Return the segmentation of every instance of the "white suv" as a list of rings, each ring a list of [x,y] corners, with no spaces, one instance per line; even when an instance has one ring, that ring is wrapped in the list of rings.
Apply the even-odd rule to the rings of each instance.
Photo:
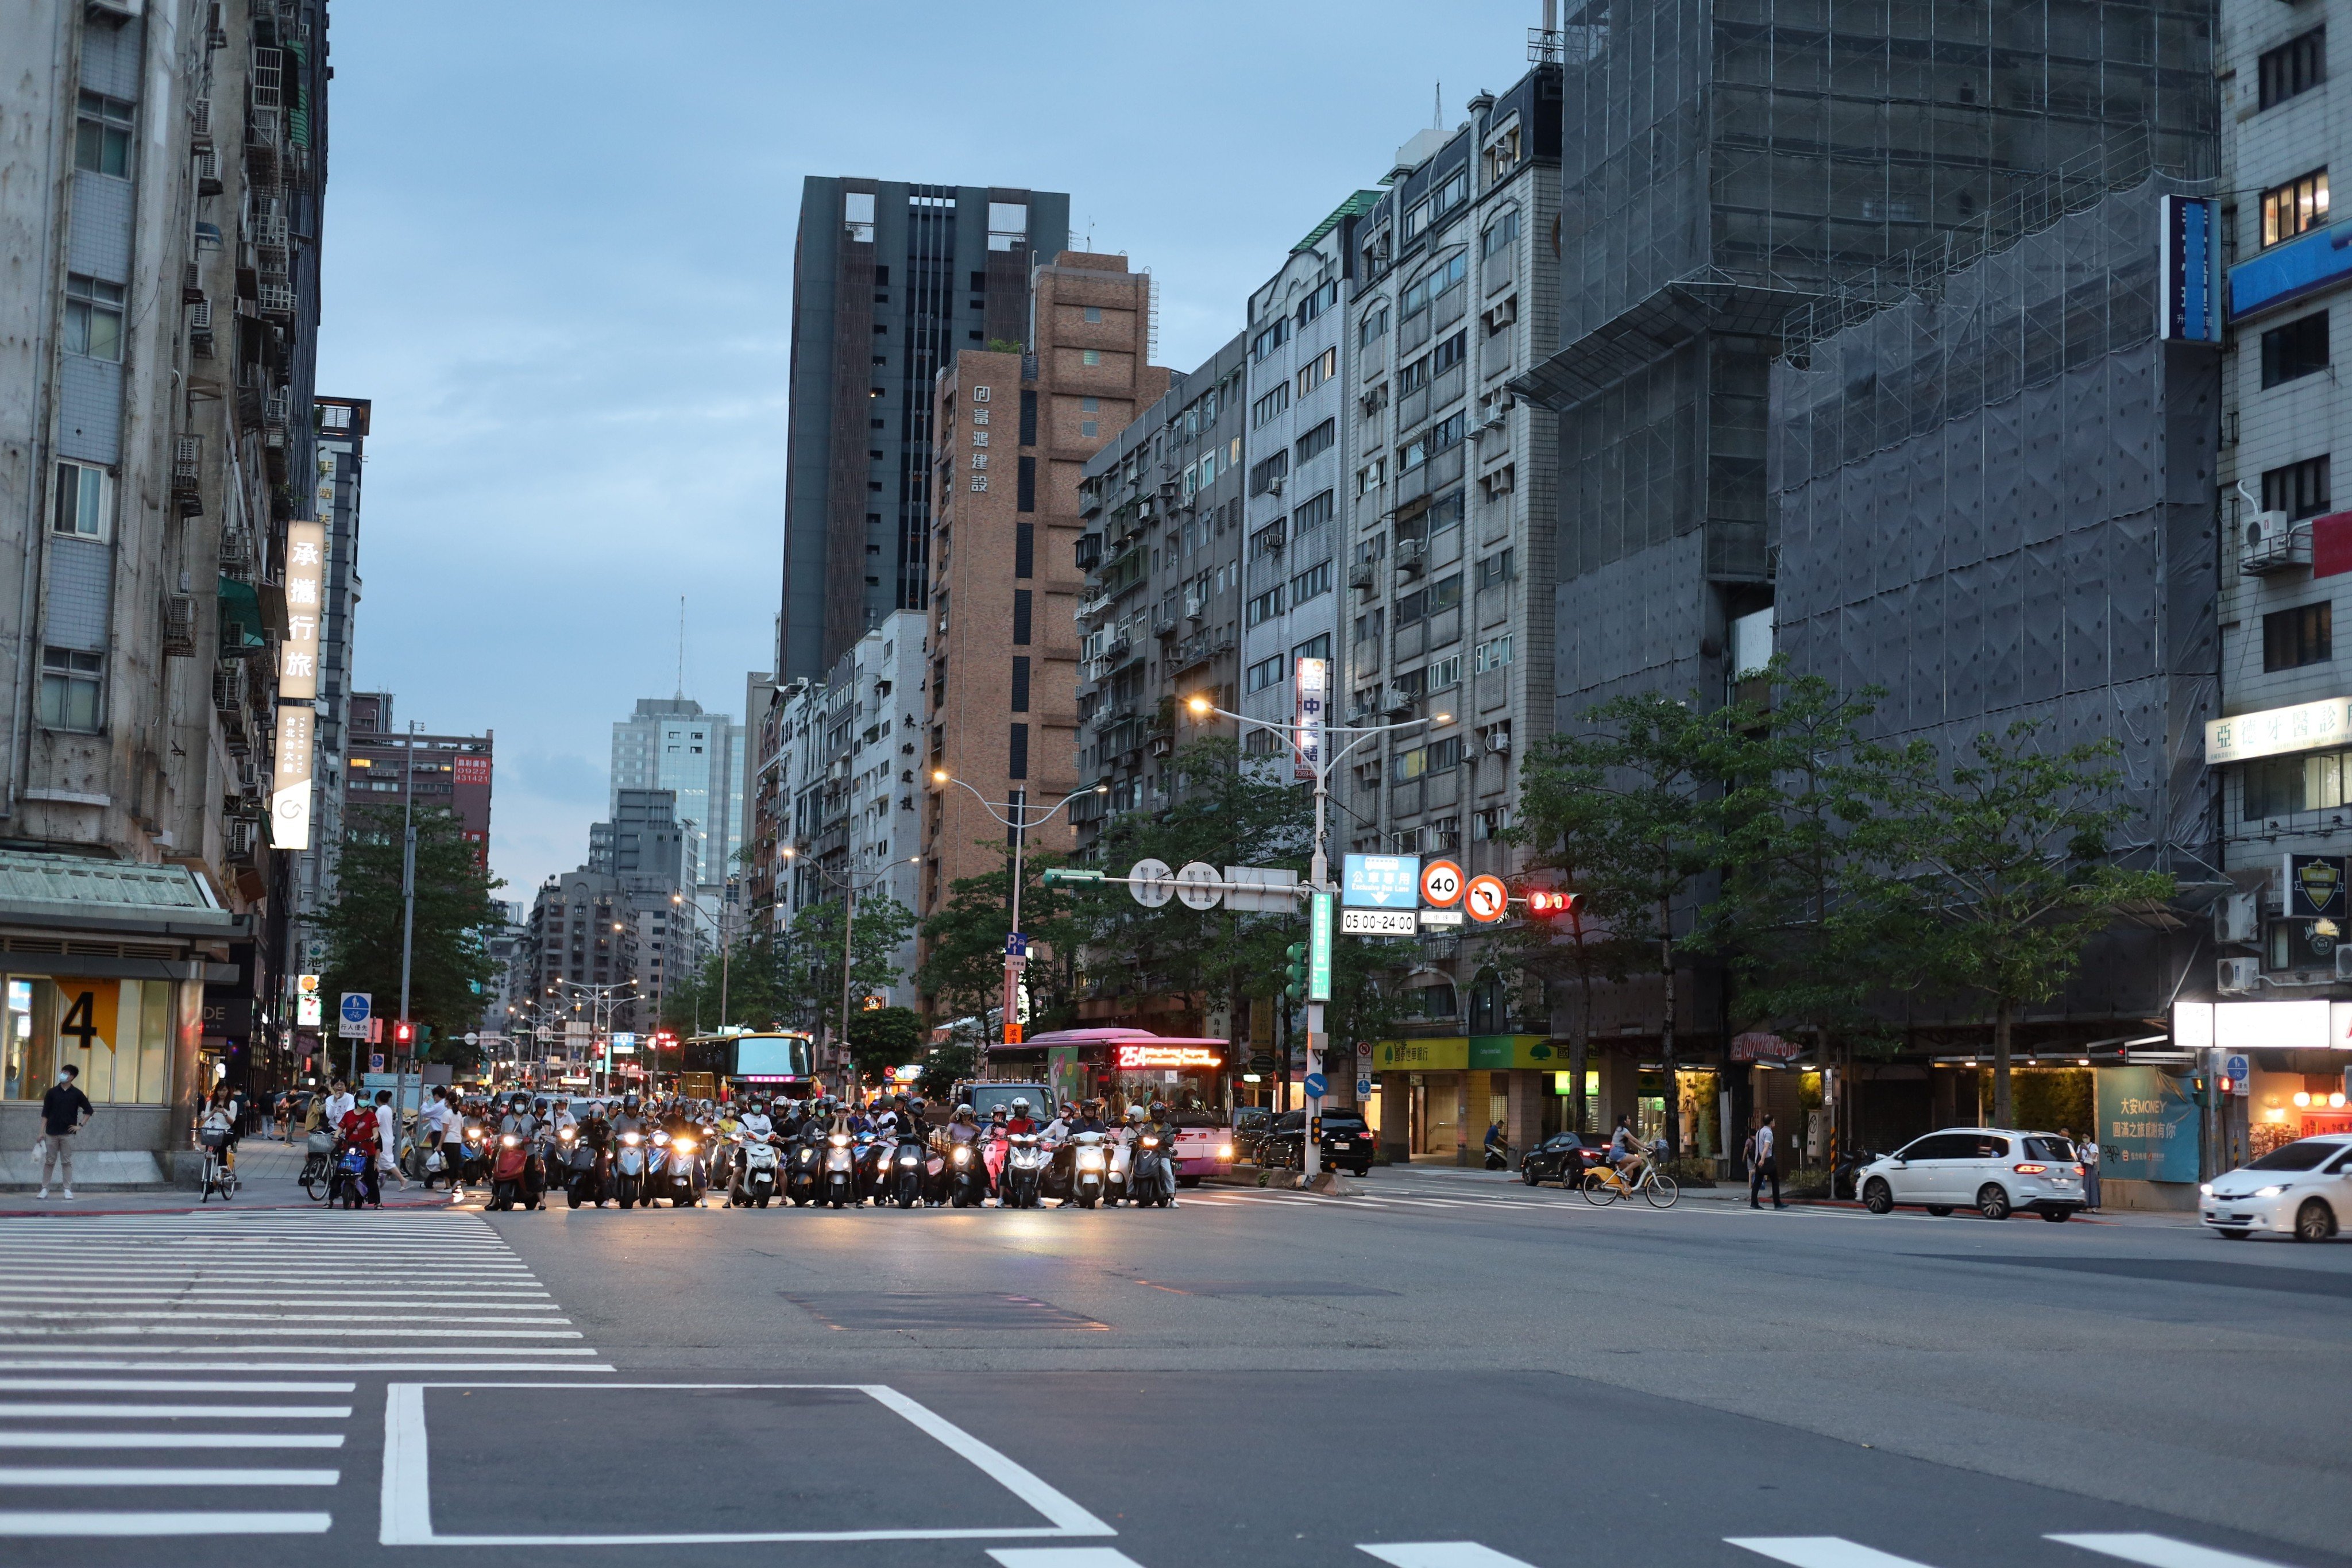
[[[2243,1239],[2254,1231],[2267,1231],[2306,1241],[2326,1241],[2352,1214],[2352,1133],[2305,1138],[2277,1148],[2249,1165],[2221,1174],[2200,1187],[2201,1221],[2228,1239]]]
[[[2032,1209],[2049,1222],[2062,1222],[2084,1206],[2084,1170],[2070,1142],[2055,1133],[1974,1127],[1933,1132],[1862,1168],[1855,1184],[1866,1209],[1880,1215],[1900,1205],[1924,1207],[1930,1215],[1944,1215],[1962,1207],[1974,1208],[1990,1219],[2004,1219],[2016,1210]]]

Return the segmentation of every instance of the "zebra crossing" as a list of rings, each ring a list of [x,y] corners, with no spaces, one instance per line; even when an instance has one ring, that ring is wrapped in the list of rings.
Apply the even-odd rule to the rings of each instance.
[[[237,1213],[63,1216],[0,1221],[0,1539],[313,1535],[333,1528],[330,1494],[344,1479],[340,1459],[353,1422],[377,1419],[375,1373],[611,1373],[497,1232],[477,1216],[445,1212],[407,1215],[289,1210]]]
[[[2276,1563],[2149,1533],[2048,1534],[2042,1540],[2147,1568],[2281,1568]],[[1926,1568],[1920,1563],[1840,1537],[1725,1538],[1725,1543],[1799,1568]],[[1471,1540],[1359,1544],[1356,1550],[1394,1568],[1536,1568],[1523,1560]],[[1093,1545],[1075,1547],[1017,1547],[991,1549],[987,1554],[1003,1568],[1146,1568],[1118,1547]]]

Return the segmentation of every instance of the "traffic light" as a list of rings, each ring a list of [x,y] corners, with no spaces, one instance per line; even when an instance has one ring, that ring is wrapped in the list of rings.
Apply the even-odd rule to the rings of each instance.
[[[1294,1002],[1300,1001],[1306,997],[1307,984],[1308,943],[1302,942],[1291,944],[1286,951],[1286,983],[1284,989],[1285,997]]]
[[[1549,919],[1570,912],[1575,906],[1579,895],[1558,889],[1530,889],[1524,897],[1528,917],[1538,919]]]
[[[402,1019],[394,1024],[393,1043],[399,1052],[405,1053],[413,1050],[415,1041],[416,1025]]]

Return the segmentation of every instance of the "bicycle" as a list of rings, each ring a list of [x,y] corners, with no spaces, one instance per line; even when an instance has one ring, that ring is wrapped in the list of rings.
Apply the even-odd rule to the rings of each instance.
[[[334,1134],[322,1130],[309,1134],[306,1142],[306,1160],[297,1181],[306,1195],[313,1203],[326,1203],[331,1200],[334,1188],[334,1155],[336,1140]]]
[[[1630,1201],[1637,1191],[1654,1208],[1671,1208],[1679,1197],[1678,1184],[1662,1171],[1655,1158],[1646,1161],[1641,1174],[1629,1184],[1615,1168],[1603,1164],[1585,1171],[1580,1187],[1587,1202],[1600,1207],[1622,1198]]]
[[[214,1193],[217,1192],[225,1203],[231,1200],[238,1184],[233,1164],[228,1163],[227,1137],[225,1132],[207,1131],[199,1135],[204,1157],[199,1203],[208,1203]]]

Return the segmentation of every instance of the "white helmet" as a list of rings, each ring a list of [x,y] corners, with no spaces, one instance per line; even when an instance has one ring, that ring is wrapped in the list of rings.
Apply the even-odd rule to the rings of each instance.
[[[1030,1102],[1026,1097],[1016,1097],[1012,1102],[1012,1107],[1014,1111],[1025,1116],[1030,1109]]]
[[[1127,1120],[1132,1122],[1139,1122],[1147,1120],[1148,1113],[1142,1105],[1131,1105],[1129,1109],[1127,1114]]]

